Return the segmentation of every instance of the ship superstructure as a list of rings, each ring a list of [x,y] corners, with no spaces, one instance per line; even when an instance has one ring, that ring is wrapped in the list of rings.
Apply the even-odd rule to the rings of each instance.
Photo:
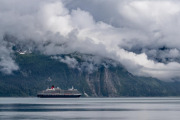
[[[37,94],[37,97],[46,98],[71,98],[80,97],[81,95],[81,94],[78,90],[73,88],[72,86],[72,88],[67,90],[63,90],[58,87],[56,89],[53,85],[50,90],[49,88],[47,89],[42,91]]]

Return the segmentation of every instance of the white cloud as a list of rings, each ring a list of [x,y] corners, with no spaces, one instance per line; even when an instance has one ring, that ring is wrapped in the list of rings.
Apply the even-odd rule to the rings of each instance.
[[[59,59],[60,61],[61,62],[66,63],[69,67],[73,68],[77,67],[78,61],[74,58],[68,57],[70,56],[65,56],[65,58],[54,56],[56,57],[52,57],[55,59]]]
[[[1,44],[0,45],[0,71],[7,74],[11,74],[13,70],[14,71],[19,69],[19,68],[15,62],[11,57],[12,51],[11,49],[7,47],[7,43],[1,40],[0,39]]]
[[[179,58],[180,56],[179,52],[180,48],[180,36],[179,32],[180,24],[179,20],[180,18],[180,2],[168,0],[164,1],[157,1],[151,0],[147,1],[137,0],[121,0],[123,1],[115,0],[103,0],[99,1],[95,0],[78,0],[74,1],[50,0],[39,1],[31,0],[33,1],[23,0],[12,1],[0,0],[0,34],[8,33],[17,37],[16,40],[9,41],[14,44],[21,44],[31,49],[35,48],[45,54],[51,55],[71,53],[76,52],[108,58],[118,61],[130,72],[136,75],[145,76],[152,76],[164,80],[168,80],[180,77],[178,73],[180,70]],[[71,60],[73,59],[66,58],[64,62],[68,60],[67,64],[77,65]],[[16,65],[9,54],[9,61],[12,61],[12,66]],[[1,65],[2,69],[5,68],[5,65]],[[10,70],[16,70],[15,66]],[[166,50],[161,50],[164,46]],[[0,64],[3,64],[3,60],[1,60]],[[9,51],[9,49],[4,49],[5,51]]]
[[[39,12],[40,18],[40,20],[42,20],[43,24],[44,29],[46,29],[48,31],[55,32],[53,33],[59,32],[60,34],[65,36],[66,35],[70,32],[71,32],[73,28],[72,27],[70,19],[71,19],[69,14],[69,10],[65,8],[62,2],[55,2],[47,4],[46,4],[40,8],[40,14]],[[43,19],[45,20],[43,20],[41,19]]]

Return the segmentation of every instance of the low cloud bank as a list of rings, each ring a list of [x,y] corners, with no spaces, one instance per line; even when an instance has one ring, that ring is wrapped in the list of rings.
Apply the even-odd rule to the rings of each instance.
[[[117,0],[99,0],[101,1],[93,0],[78,0],[74,1],[56,0],[46,0],[42,1],[30,0],[0,0],[0,71],[10,74],[15,70],[18,70],[18,67],[13,59],[13,53],[12,46],[17,46],[22,50],[28,50],[30,51],[37,50],[44,54],[50,55],[67,54],[76,52],[84,54],[89,54],[112,59],[120,63],[130,72],[135,75],[153,77],[166,81],[175,80],[180,80],[180,36],[179,32],[180,24],[179,20],[180,18],[180,2],[168,0],[164,1],[160,1],[148,0],[150,1],[124,0],[121,1]],[[72,65],[76,67],[77,64],[75,58],[65,58],[60,61]]]

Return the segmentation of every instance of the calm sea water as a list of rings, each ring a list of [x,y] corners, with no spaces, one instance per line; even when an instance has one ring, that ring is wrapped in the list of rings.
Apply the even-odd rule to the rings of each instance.
[[[75,98],[71,99],[59,98],[61,99],[55,98],[51,99],[39,98],[0,98],[0,120],[28,120],[32,119],[39,120],[122,120],[176,120],[180,120],[180,98]]]

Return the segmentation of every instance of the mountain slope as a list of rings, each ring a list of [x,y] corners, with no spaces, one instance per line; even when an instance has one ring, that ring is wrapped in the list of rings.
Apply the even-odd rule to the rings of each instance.
[[[160,81],[156,79],[143,77],[138,77],[133,75],[126,71],[123,67],[119,65],[115,67],[113,66],[106,67],[102,65],[98,66],[98,69],[93,72],[84,71],[69,67],[68,65],[57,60],[51,58],[51,56],[47,56],[38,54],[16,54],[15,57],[16,61],[20,68],[20,70],[15,72],[11,75],[7,75],[0,73],[0,96],[36,96],[37,91],[45,89],[49,86],[53,84],[53,85],[58,86],[63,89],[71,88],[73,86],[79,90],[82,94],[86,93],[90,96],[109,96],[113,97],[118,96],[180,96],[180,82],[172,83],[168,83]],[[79,58],[78,62],[82,61]]]

